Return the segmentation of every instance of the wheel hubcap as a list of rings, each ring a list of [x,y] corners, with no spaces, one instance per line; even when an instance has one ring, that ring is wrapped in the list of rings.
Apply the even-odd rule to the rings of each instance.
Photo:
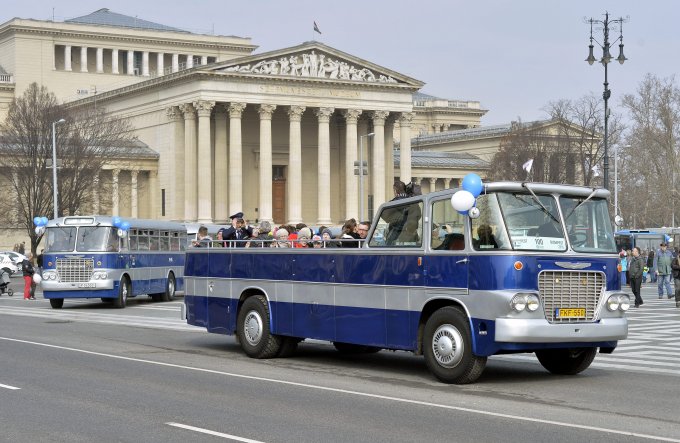
[[[128,284],[125,282],[123,282],[122,296],[123,300],[126,300],[128,295]]]
[[[447,368],[455,367],[461,360],[463,356],[464,350],[463,338],[459,330],[452,325],[446,324],[439,327],[434,333],[432,341],[432,346],[433,354],[438,364]]]
[[[247,341],[250,345],[254,346],[258,345],[262,337],[263,331],[263,322],[261,316],[255,311],[250,311],[246,316],[244,324],[244,335]]]

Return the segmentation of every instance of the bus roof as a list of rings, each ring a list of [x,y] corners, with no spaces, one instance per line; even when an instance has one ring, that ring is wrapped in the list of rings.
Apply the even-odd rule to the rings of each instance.
[[[69,216],[55,219],[48,222],[47,227],[78,226],[113,226],[113,216],[89,215],[85,216]],[[130,228],[143,229],[155,229],[162,230],[183,231],[187,230],[182,223],[160,220],[138,219],[123,217],[119,217],[121,220],[130,223]]]

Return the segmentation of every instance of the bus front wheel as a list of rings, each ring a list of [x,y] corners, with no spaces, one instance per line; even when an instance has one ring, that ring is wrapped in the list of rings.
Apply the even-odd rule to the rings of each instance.
[[[543,367],[553,374],[564,375],[574,375],[580,373],[589,367],[595,358],[598,348],[569,348],[567,349],[555,349],[536,351],[535,353],[537,358]]]
[[[114,308],[125,308],[128,296],[130,292],[130,285],[129,280],[125,277],[123,277],[120,282],[119,287],[119,292],[118,296],[114,301]]]
[[[51,298],[50,300],[50,304],[53,309],[60,309],[63,307],[64,299],[62,298]]]
[[[261,295],[256,295],[250,297],[245,300],[238,314],[237,325],[237,335],[242,348],[247,355],[254,358],[263,359],[276,357],[280,350],[283,342],[283,337],[278,336],[271,333],[269,309],[266,298]]]
[[[469,322],[466,316],[459,309],[449,306],[435,311],[427,321],[425,325],[423,339],[423,352],[426,364],[435,377],[446,383],[464,384],[474,382],[481,374],[485,367],[487,358],[474,355],[472,351],[472,342]]]

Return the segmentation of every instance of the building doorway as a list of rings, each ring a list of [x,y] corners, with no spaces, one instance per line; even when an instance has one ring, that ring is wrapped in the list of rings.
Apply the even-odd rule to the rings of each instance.
[[[282,224],[286,222],[286,166],[278,166],[274,165],[272,169],[272,212],[273,222],[278,225]]]

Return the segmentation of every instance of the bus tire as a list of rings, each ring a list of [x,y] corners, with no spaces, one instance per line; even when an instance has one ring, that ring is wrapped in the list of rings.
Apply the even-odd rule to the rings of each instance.
[[[127,301],[128,296],[130,292],[130,285],[129,281],[127,277],[123,277],[120,282],[119,287],[119,292],[118,297],[114,299],[114,304],[113,302],[115,308],[125,308]]]
[[[535,353],[538,360],[545,369],[554,374],[563,375],[574,375],[583,371],[589,367],[595,358],[598,348],[566,348],[564,349],[553,349],[536,351]]]
[[[266,298],[261,295],[255,295],[247,298],[239,311],[237,321],[237,334],[242,348],[249,357],[263,359],[276,357],[280,352],[284,337],[278,336],[271,333],[269,309]]]
[[[63,307],[64,299],[62,298],[52,298],[48,300],[50,300],[50,304],[53,309],[60,309]]]
[[[364,345],[360,345],[341,342],[332,342],[337,351],[343,354],[367,354],[380,352],[379,351],[383,348]]]
[[[435,311],[426,322],[423,337],[423,352],[426,364],[428,368],[436,378],[445,383],[465,384],[475,382],[482,373],[485,367],[487,358],[474,355],[472,351],[472,343],[470,327],[467,316],[457,308],[449,306]]]
[[[173,301],[175,297],[176,286],[176,282],[175,278],[174,273],[170,272],[167,279],[166,284],[165,292],[161,296],[161,301]]]

